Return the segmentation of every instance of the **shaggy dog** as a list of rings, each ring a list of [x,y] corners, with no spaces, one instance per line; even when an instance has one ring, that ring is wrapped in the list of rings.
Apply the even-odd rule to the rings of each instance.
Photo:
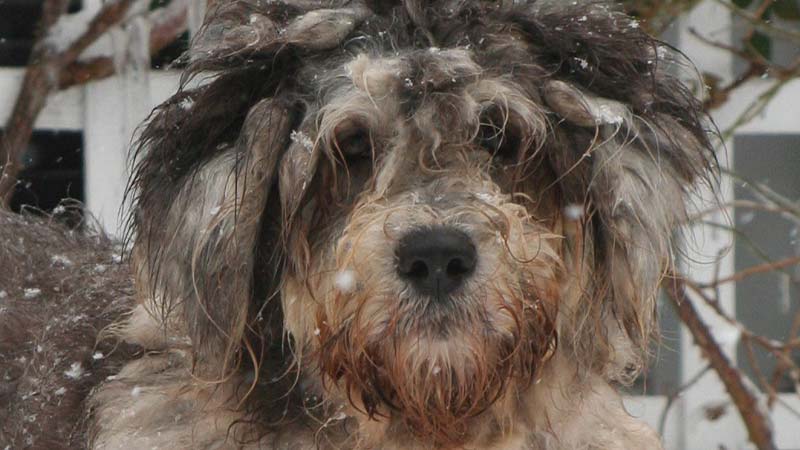
[[[117,373],[100,380],[83,405],[62,418],[93,448],[581,449],[658,449],[661,441],[651,429],[625,412],[615,386],[632,381],[642,370],[654,330],[655,299],[660,282],[673,261],[672,232],[685,216],[685,196],[715,166],[699,103],[676,77],[669,50],[645,34],[632,19],[600,3],[553,2],[300,0],[294,2],[241,0],[221,3],[210,16],[187,56],[183,89],[155,110],[142,134],[130,190],[135,306],[101,333],[140,348]]]

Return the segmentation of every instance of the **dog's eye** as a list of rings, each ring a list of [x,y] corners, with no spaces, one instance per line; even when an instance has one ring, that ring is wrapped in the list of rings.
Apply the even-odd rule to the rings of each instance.
[[[373,156],[372,145],[372,141],[368,131],[361,129],[355,129],[337,136],[335,144],[338,149],[346,160],[351,161],[355,161],[364,159],[371,160]]]
[[[512,160],[516,158],[518,154],[520,142],[518,134],[511,125],[507,124],[504,126],[497,125],[492,121],[488,120],[482,122],[477,138],[477,143],[491,153],[494,158],[499,158],[505,160]]]

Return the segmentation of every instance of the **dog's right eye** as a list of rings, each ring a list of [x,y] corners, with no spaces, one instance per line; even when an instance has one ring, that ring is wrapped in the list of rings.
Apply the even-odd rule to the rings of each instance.
[[[510,160],[517,156],[519,149],[520,141],[518,135],[510,125],[501,126],[497,125],[492,120],[486,120],[481,124],[477,138],[477,143],[488,151],[495,158]]]

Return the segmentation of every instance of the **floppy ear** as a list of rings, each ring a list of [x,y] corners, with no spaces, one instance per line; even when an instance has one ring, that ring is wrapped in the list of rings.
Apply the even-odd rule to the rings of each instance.
[[[321,156],[321,148],[311,140],[314,114],[309,114],[307,119],[297,130],[292,132],[292,142],[283,159],[280,166],[279,187],[280,198],[283,215],[284,233],[283,238],[287,249],[287,253],[295,256],[289,262],[296,274],[301,274],[308,265],[309,254],[308,243],[304,240],[309,222],[312,218],[308,216],[315,206],[311,204],[305,209],[301,208],[311,188]]]
[[[149,347],[170,345],[169,339],[190,338],[198,367],[226,372],[241,349],[250,345],[245,333],[261,310],[256,310],[277,287],[264,285],[277,282],[284,265],[281,229],[302,201],[318,157],[306,150],[306,141],[289,145],[294,119],[295,94],[303,90],[294,81],[306,55],[338,51],[339,44],[372,13],[357,0],[337,9],[318,9],[317,3],[291,3],[236,0],[223,3],[209,14],[189,53],[182,86],[201,73],[205,80],[194,90],[182,90],[153,113],[139,143],[136,169],[128,188],[136,203],[130,231],[136,234],[133,255],[141,306],[134,311],[125,331],[127,338]],[[275,329],[253,331],[268,342],[274,336]],[[281,195],[272,190],[281,171]],[[289,153],[282,169],[278,169],[288,147]],[[314,120],[306,119],[302,129],[309,128]]]
[[[597,280],[591,304],[602,304],[610,308],[613,318],[603,318],[611,366],[606,368],[610,377],[628,381],[639,372],[655,325],[655,303],[660,283],[673,258],[671,239],[676,227],[685,217],[686,192],[694,186],[698,174],[706,170],[711,157],[707,141],[701,141],[677,120],[666,114],[652,114],[646,118],[633,114],[628,106],[620,102],[597,96],[562,81],[549,81],[543,90],[545,100],[555,113],[572,125],[589,129],[596,136],[584,156],[591,162],[590,177],[587,189],[591,215]]]
[[[161,311],[165,326],[175,323],[191,340],[197,363],[225,370],[240,347],[248,320],[252,319],[255,260],[263,221],[273,208],[272,214],[279,214],[277,205],[267,203],[277,172],[278,163],[289,140],[291,121],[291,110],[279,100],[265,99],[253,106],[247,115],[236,143],[202,164],[178,183],[179,187],[173,198],[167,199],[168,209],[164,211],[149,210],[150,226],[157,224],[159,230],[137,237],[137,255],[143,255],[137,266],[140,284],[151,289],[153,307]],[[174,312],[179,314],[179,320],[169,316]],[[161,194],[170,197],[169,191]]]

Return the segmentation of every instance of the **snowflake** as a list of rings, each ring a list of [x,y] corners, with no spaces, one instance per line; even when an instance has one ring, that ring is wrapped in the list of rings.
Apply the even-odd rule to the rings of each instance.
[[[85,373],[80,362],[75,362],[71,364],[70,369],[64,372],[64,374],[67,378],[74,379],[79,379]]]
[[[51,263],[53,266],[70,267],[74,264],[73,263],[70,259],[65,256],[61,255],[53,255],[51,258]]]
[[[41,295],[41,289],[37,288],[25,288],[24,291],[24,299],[28,300],[33,299]]]
[[[356,285],[356,278],[355,273],[351,270],[344,270],[336,275],[335,281],[335,285],[338,290],[343,293],[350,293],[355,289]]]
[[[567,219],[573,221],[579,220],[584,214],[584,209],[582,205],[578,204],[568,204],[564,209],[564,214]]]

